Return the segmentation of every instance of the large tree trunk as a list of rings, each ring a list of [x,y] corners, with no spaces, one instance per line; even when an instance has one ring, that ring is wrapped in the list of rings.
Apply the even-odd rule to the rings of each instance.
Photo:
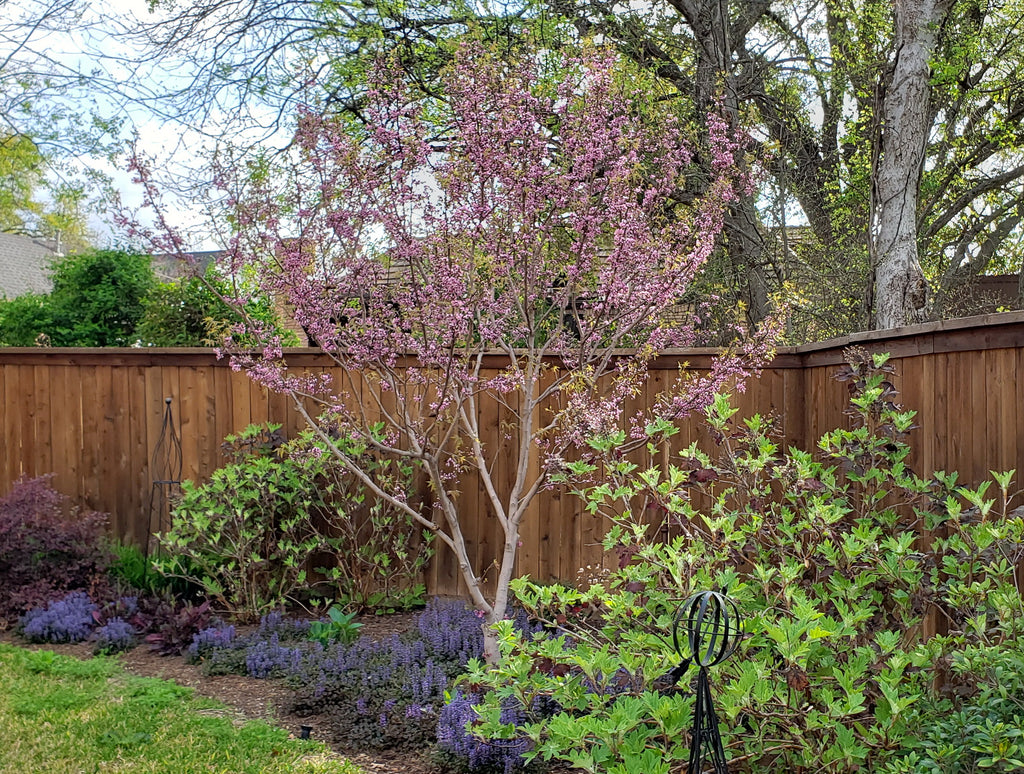
[[[950,11],[952,0],[895,0],[895,56],[882,108],[883,120],[880,149],[872,194],[874,219],[871,246],[874,271],[875,327],[885,329],[920,321],[926,316],[927,288],[918,258],[917,221],[918,193],[930,125],[930,60],[935,50],[941,25]]]
[[[732,64],[734,51],[733,26],[728,11],[728,4],[718,0],[687,0],[676,6],[691,27],[696,43],[695,75],[692,84],[694,101],[698,117],[714,112],[722,113],[733,129],[741,130],[740,107],[741,93]],[[757,326],[770,312],[768,280],[765,270],[764,242],[754,195],[744,195],[732,204],[725,218],[723,232],[728,256],[738,283],[739,300],[745,304],[746,323]]]

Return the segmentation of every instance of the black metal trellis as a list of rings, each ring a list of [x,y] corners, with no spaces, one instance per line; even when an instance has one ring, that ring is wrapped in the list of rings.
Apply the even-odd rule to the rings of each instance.
[[[180,489],[183,461],[181,440],[174,423],[171,397],[167,397],[161,428],[153,453],[150,468],[152,483],[149,501],[149,519],[145,547],[147,558],[151,550],[151,544],[154,534],[165,532],[170,528],[170,504],[173,494]]]
[[[708,680],[707,668],[722,662],[735,652],[742,637],[739,613],[735,603],[721,593],[707,591],[694,594],[679,609],[673,623],[673,646],[684,662],[671,675],[676,679],[682,677],[692,663],[698,666],[693,725],[692,730],[688,774],[703,774],[705,760],[711,763],[713,774],[728,774],[728,768]],[[681,644],[679,634],[681,625],[685,627],[686,642]]]

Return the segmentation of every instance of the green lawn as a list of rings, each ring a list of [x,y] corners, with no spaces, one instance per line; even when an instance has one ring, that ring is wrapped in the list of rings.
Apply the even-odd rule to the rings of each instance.
[[[261,722],[233,723],[231,711],[215,701],[195,697],[191,690],[166,681],[127,675],[113,659],[99,657],[83,661],[57,655],[50,651],[30,651],[0,644],[0,774],[90,774],[102,772],[130,772],[134,774],[271,774],[359,774],[359,769],[315,742],[288,739],[288,732]]]

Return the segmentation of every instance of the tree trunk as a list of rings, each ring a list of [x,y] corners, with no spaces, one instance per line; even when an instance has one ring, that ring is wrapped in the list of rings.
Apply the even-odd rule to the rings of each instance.
[[[873,189],[873,223],[871,250],[874,266],[875,328],[886,329],[921,321],[926,316],[927,288],[918,257],[917,222],[918,195],[930,125],[930,60],[935,50],[940,28],[951,8],[951,0],[895,0],[895,54],[887,89],[883,98],[881,142]]]

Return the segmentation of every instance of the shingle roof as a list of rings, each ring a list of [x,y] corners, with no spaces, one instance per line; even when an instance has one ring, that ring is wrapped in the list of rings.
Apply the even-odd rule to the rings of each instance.
[[[179,255],[165,254],[157,254],[152,256],[151,264],[155,274],[159,280],[164,282],[179,279],[186,273],[186,267]],[[226,257],[227,252],[223,250],[212,250],[210,251],[194,251],[188,254],[193,262],[195,271],[200,275],[204,274],[209,265]]]
[[[28,292],[43,293],[51,291],[51,283],[48,273],[50,261],[58,255],[52,243],[26,236],[0,233],[0,297],[13,298]]]

